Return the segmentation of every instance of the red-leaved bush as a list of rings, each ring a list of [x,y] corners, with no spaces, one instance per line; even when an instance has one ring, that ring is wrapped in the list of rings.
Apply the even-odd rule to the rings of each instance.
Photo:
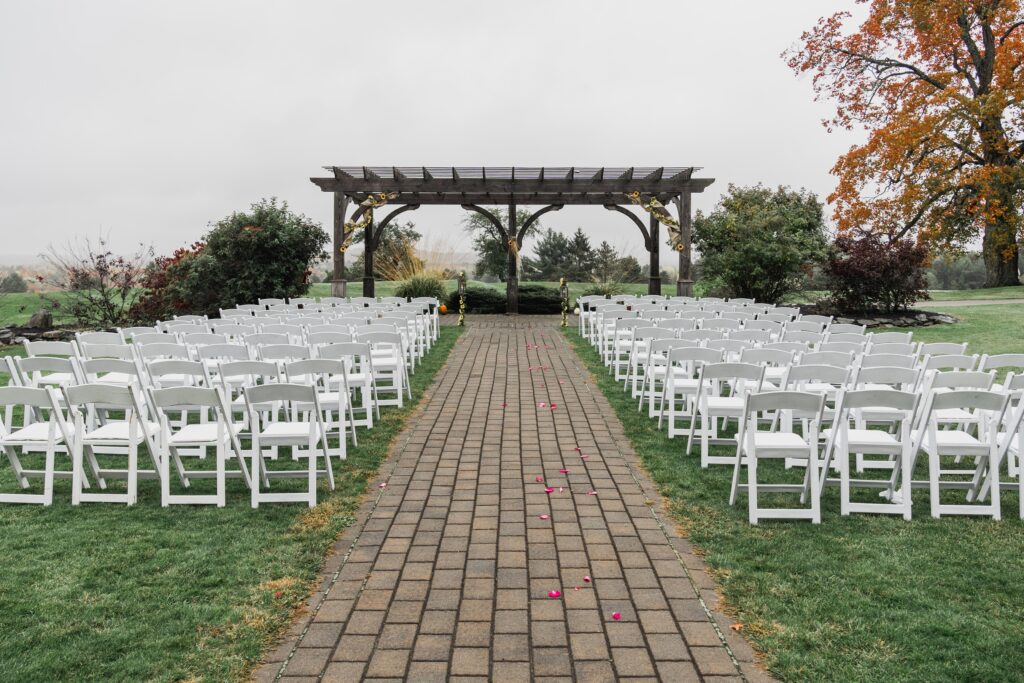
[[[890,239],[886,236],[871,233],[859,234],[843,233],[836,238],[829,258],[823,269],[830,293],[831,303],[837,311],[849,313],[871,311],[892,312],[905,309],[918,300],[928,299],[926,272],[930,254],[925,246],[911,239]]]

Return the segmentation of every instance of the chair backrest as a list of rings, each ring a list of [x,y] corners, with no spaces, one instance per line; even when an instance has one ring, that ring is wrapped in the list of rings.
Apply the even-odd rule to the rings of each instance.
[[[247,346],[254,347],[265,345],[270,345],[289,344],[291,341],[289,335],[277,333],[256,333],[258,334],[245,335],[242,340]]]
[[[15,386],[0,387],[0,406],[10,407],[19,406],[41,409],[52,409],[54,404],[51,400],[51,395],[46,389],[42,388]]]
[[[834,333],[830,330],[826,337],[826,343],[854,343],[864,347],[869,343],[870,337],[862,333]]]
[[[191,359],[189,348],[183,344],[167,343],[155,343],[144,345],[139,347],[137,352],[140,358],[145,359],[152,359],[163,358],[187,360]]]
[[[127,360],[133,358],[133,346],[126,344],[98,344],[85,342],[78,345],[81,352],[81,356],[86,359],[109,358]]]
[[[310,383],[319,384],[325,387],[329,386],[329,381],[332,376],[343,375],[347,370],[345,362],[341,360],[317,358],[295,361],[284,363],[283,367],[286,383],[306,384]]]
[[[243,388],[245,399],[250,408],[257,405],[280,401],[311,403],[318,404],[316,388],[311,385],[284,383],[271,383],[255,386],[251,386]]]
[[[831,351],[825,351],[821,352],[809,352],[802,354],[798,364],[803,365],[827,365],[846,368],[852,367],[853,361],[853,354],[849,352]]]
[[[678,336],[680,340],[692,341],[698,343],[716,340],[721,340],[725,338],[725,332],[718,330],[693,330],[691,331],[681,331]]]
[[[197,333],[185,333],[181,335],[181,343],[194,346],[199,345],[224,344],[227,343],[227,335],[221,333],[199,332]]]
[[[856,372],[855,384],[859,387],[870,385],[883,385],[893,387],[899,387],[906,390],[913,390],[919,385],[921,377],[921,371],[913,367],[889,366],[863,366]]]
[[[923,369],[928,370],[963,370],[967,371],[974,370],[979,358],[975,355],[966,355],[952,354],[950,355],[939,355],[935,356],[925,355],[922,364]]]
[[[817,352],[836,352],[855,355],[863,353],[865,346],[863,343],[826,341],[818,345]]]
[[[75,375],[74,361],[70,358],[54,357],[13,357],[13,362],[18,373],[33,384],[38,380],[44,378],[46,374],[55,373]]]
[[[26,353],[29,357],[41,356],[72,357],[77,355],[76,348],[72,342],[60,341],[29,341],[25,340],[24,345]]]
[[[927,380],[927,387],[933,390],[938,388],[959,389],[975,389],[986,390],[990,389],[995,379],[994,372],[985,372],[952,370],[948,371],[929,373]]]
[[[277,364],[269,361],[251,360],[235,361],[222,363],[219,367],[219,374],[224,381],[237,380],[247,380],[255,383],[262,379],[277,381],[280,377],[280,371]]]
[[[749,321],[754,320],[756,316],[754,313],[746,311],[723,311],[720,315],[721,319],[735,320],[740,321]]]
[[[802,332],[821,333],[824,328],[824,323],[801,319],[801,320],[789,322],[785,324],[785,328],[786,332]]]
[[[754,391],[758,390],[765,370],[761,365],[737,362],[723,362],[719,363],[706,363],[701,367],[701,380],[743,380],[755,382],[757,386]]]
[[[915,368],[917,360],[916,356],[910,355],[879,353],[869,353],[864,355],[860,359],[860,366],[864,368],[887,367]]]
[[[308,346],[293,344],[271,344],[258,347],[258,355],[263,360],[292,360],[309,359],[311,356],[311,351]]]
[[[137,346],[142,346],[156,344],[177,343],[177,335],[166,333],[142,333],[133,336],[131,342]]]
[[[695,330],[696,326],[696,321],[692,319],[682,319],[675,318],[671,319],[661,319],[657,321],[657,326],[661,328],[676,331],[688,331]]]
[[[729,338],[721,340],[708,340],[705,347],[718,350],[725,352],[727,358],[738,358],[741,353],[745,350],[751,349],[755,343],[748,341]]]
[[[357,340],[363,342],[376,346],[381,344],[385,344],[393,346],[397,349],[401,349],[402,342],[401,335],[395,331],[359,331],[357,334]]]
[[[839,387],[847,385],[849,381],[851,372],[850,366],[821,365],[798,365],[790,367],[786,375],[785,386],[800,386],[810,382],[828,384]]]
[[[728,337],[731,340],[738,340],[756,343],[767,343],[771,337],[771,332],[763,329],[743,329],[729,332]]]
[[[824,340],[824,335],[820,333],[800,331],[795,331],[790,329],[786,329],[783,334],[782,341],[793,341],[802,342],[807,345],[816,345],[820,343]]]
[[[204,360],[216,359],[223,360],[247,360],[251,359],[249,347],[242,344],[226,344],[219,344],[201,345],[196,347],[196,352],[199,359]]]
[[[786,324],[792,320],[792,316],[788,314],[768,312],[770,313],[766,313],[758,314],[756,319],[767,322],[773,322],[781,324]]]
[[[191,384],[203,383],[208,385],[210,379],[203,362],[197,361],[174,359],[152,361],[146,364],[146,369],[156,386],[160,386],[162,378],[173,375],[177,381],[179,376],[183,378],[191,378]]]
[[[108,358],[100,358],[96,359],[83,359],[78,362],[87,383],[102,383],[101,376],[110,373],[122,374],[139,378],[140,374],[138,365],[131,360]]]
[[[156,327],[144,326],[136,326],[132,327],[120,328],[119,332],[120,332],[125,341],[133,341],[138,335],[151,334],[159,334],[160,330]]]
[[[635,342],[644,340],[659,339],[668,339],[675,338],[675,331],[657,327],[637,327],[634,331],[633,338]]]
[[[877,344],[872,342],[870,349],[870,353],[875,354],[888,354],[911,355],[918,356],[918,345],[913,343],[902,343],[890,342]]]
[[[705,319],[701,321],[701,329],[728,331],[733,331],[740,330],[742,326],[740,321],[729,319]]]
[[[284,299],[276,298],[258,298],[258,304],[263,307],[266,308],[273,305],[280,305],[286,303]]]
[[[307,343],[312,346],[319,346],[327,344],[344,343],[352,341],[352,334],[347,331],[325,331],[323,332],[310,332],[307,336]]]
[[[820,423],[825,399],[824,395],[810,392],[794,391],[753,392],[747,395],[745,403],[745,411],[748,416],[754,414],[781,410],[791,412],[794,417],[812,419]],[[758,420],[748,420],[748,425],[755,429],[758,424]]]
[[[136,393],[130,386],[125,386],[97,383],[90,383],[66,387],[63,389],[68,406],[74,407],[100,404],[106,407],[112,407],[130,409],[137,407]]]
[[[779,367],[785,367],[793,364],[794,352],[780,349],[760,348],[747,348],[742,351],[740,358],[740,362],[761,365]]]
[[[224,406],[223,399],[219,389],[215,387],[190,387],[173,387],[158,389],[151,389],[148,393],[153,406],[160,411],[171,410],[178,408],[185,408],[204,407],[213,409],[219,413],[227,416]]]
[[[818,315],[813,314],[807,315],[800,314],[798,319],[799,321],[817,323],[824,327],[829,326],[833,320],[832,316]]]
[[[968,343],[935,342],[933,343],[925,343],[920,346],[920,355],[937,356],[966,355]]]
[[[348,303],[347,300],[341,297],[319,297],[319,303],[323,305],[333,306],[340,305],[344,305]]]
[[[1018,368],[1024,368],[1024,354],[1018,353],[1002,354],[990,355],[986,354],[982,356],[979,366],[979,370],[984,371],[1009,367]]]
[[[828,327],[828,331],[830,335],[843,334],[847,334],[866,335],[866,326],[846,323],[831,323]]]
[[[120,345],[125,343],[125,339],[120,332],[94,331],[89,332],[80,332],[76,333],[76,338],[80,344],[115,345]]]
[[[919,400],[919,394],[912,392],[887,389],[868,389],[866,390],[852,390],[844,391],[840,402],[842,407],[849,410],[855,410],[869,408],[884,408],[907,411],[906,419],[911,418]]]
[[[873,345],[882,344],[895,343],[912,344],[912,332],[882,332],[880,333],[873,333],[870,335]]]
[[[988,411],[1001,416],[1009,402],[1009,394],[982,390],[953,390],[946,392],[932,394],[931,399],[931,407],[933,411],[955,409],[975,410]]]
[[[779,341],[777,342],[770,342],[764,345],[763,348],[770,349],[777,349],[781,351],[788,351],[796,356],[807,352],[807,345],[802,342],[789,342]]]

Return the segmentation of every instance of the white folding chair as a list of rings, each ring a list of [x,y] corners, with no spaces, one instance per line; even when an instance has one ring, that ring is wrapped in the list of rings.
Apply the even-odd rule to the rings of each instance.
[[[317,478],[322,475],[327,479],[329,490],[335,490],[333,468],[327,452],[328,440],[316,389],[310,385],[278,383],[243,388],[251,430],[252,445],[251,454],[251,507],[256,508],[263,502],[304,502],[315,508],[317,497]],[[263,447],[291,447],[295,456],[303,457],[308,461],[306,470],[269,470],[263,451]],[[264,492],[260,483],[266,479],[306,477],[307,487],[304,492]],[[312,406],[312,410],[300,415],[292,407],[292,403],[303,406]],[[323,456],[324,469],[319,469],[319,460]],[[274,410],[263,409],[268,405],[276,406]]]
[[[55,476],[70,477],[71,471],[57,471],[55,462],[58,451],[68,455],[73,433],[71,427],[66,422],[54,389],[13,386],[0,387],[0,445],[12,469],[15,480],[23,491],[31,487],[30,479],[39,477],[43,480],[41,493],[0,493],[0,503],[17,503],[51,505],[53,500],[53,485]],[[42,452],[44,461],[42,470],[26,467],[19,457],[19,450],[21,456],[36,457],[33,452]],[[17,424],[15,412],[21,414],[22,424]]]
[[[335,454],[343,461],[346,457],[346,436],[347,426],[355,423],[352,398],[347,379],[346,365],[343,360],[321,359],[310,359],[285,363],[283,367],[286,382],[294,384],[310,384],[317,390],[319,401],[328,438],[336,435],[339,442],[338,449],[329,449],[329,454]],[[294,404],[293,407],[299,412],[309,413],[312,409],[311,405]],[[358,445],[355,429],[351,428],[352,445]]]
[[[241,476],[248,487],[253,486],[238,438],[241,427],[235,423],[219,388],[189,386],[150,390],[149,399],[160,425],[161,505],[166,507],[172,504],[213,504],[219,507],[226,506],[226,477]],[[186,489],[190,487],[190,479],[212,478],[216,480],[214,494],[180,494],[171,492],[170,479],[170,466],[173,461],[179,478]],[[211,448],[215,451],[214,470],[187,470],[180,457],[198,450],[206,451]],[[187,421],[176,426],[170,415],[171,411],[191,413],[197,411],[201,413],[199,422]],[[239,468],[230,472],[227,468],[227,461],[232,458],[237,460]]]
[[[693,407],[700,381],[697,379],[701,366],[706,363],[721,363],[723,356],[721,351],[694,346],[685,346],[687,342],[679,340],[684,346],[675,347],[668,351],[665,375],[662,386],[658,427],[662,427],[662,420],[667,418],[667,429],[669,438],[689,433],[690,425],[683,426],[678,424],[678,420],[687,419],[692,424],[695,419]]]
[[[83,384],[63,388],[66,403],[74,420],[72,434],[73,448],[72,505],[78,505],[83,502],[121,502],[131,506],[137,502],[139,479],[144,478],[159,478],[160,470],[158,441],[160,426],[149,419],[135,385],[123,386],[104,384]],[[98,478],[101,489],[106,489],[106,478],[127,478],[126,493],[104,493],[83,492],[85,459],[88,459]],[[96,458],[98,454],[123,456],[127,454],[127,469],[100,468]],[[139,469],[139,448],[144,444],[147,448],[153,467],[152,471]],[[123,417],[114,417],[113,412],[123,412]]]
[[[808,519],[817,525],[821,521],[819,467],[819,432],[824,401],[823,395],[803,392],[776,391],[764,393],[751,393],[746,396],[743,406],[736,454],[730,460],[734,467],[729,503],[734,506],[740,490],[745,490],[748,497],[748,516],[750,524],[758,524],[761,519]],[[807,467],[801,484],[774,483],[761,483],[758,479],[759,461],[771,459],[796,460],[804,461]],[[759,428],[763,421],[758,416],[767,412],[786,413],[808,425],[803,434]],[[785,507],[768,508],[761,506],[758,495],[762,493],[788,492],[800,494],[800,501],[806,503],[809,497],[809,508]],[[740,484],[741,468],[747,466],[747,484]],[[785,421],[791,425],[793,419]]]
[[[352,429],[358,426],[372,428],[375,413],[378,421],[380,417],[379,404],[376,394],[376,385],[374,380],[373,363],[371,346],[367,343],[355,342],[322,345],[318,350],[318,357],[328,359],[344,361],[346,370],[346,382],[350,389],[360,389],[361,401],[358,406],[350,402],[353,413],[357,412],[363,415],[362,419],[353,417]]]
[[[695,413],[690,422],[686,454],[690,455],[697,430],[697,419],[700,419],[701,467],[705,468],[712,464],[733,464],[734,457],[728,456],[710,456],[710,445],[737,445],[736,439],[721,437],[719,431],[719,419],[724,430],[734,418],[738,423],[744,415],[744,402],[747,394],[760,391],[765,368],[751,363],[704,363],[700,369],[694,409]]]

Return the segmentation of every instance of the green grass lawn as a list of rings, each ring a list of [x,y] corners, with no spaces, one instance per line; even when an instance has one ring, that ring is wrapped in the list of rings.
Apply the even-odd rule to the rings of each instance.
[[[567,335],[594,374],[596,384],[608,397],[646,467],[667,500],[671,514],[705,555],[730,612],[745,634],[764,655],[764,664],[784,681],[1020,681],[1024,656],[1024,525],[1017,517],[1017,495],[1003,494],[1004,522],[957,517],[932,520],[929,516],[927,491],[914,491],[914,521],[870,515],[839,516],[838,489],[828,488],[823,497],[823,523],[769,521],[757,526],[748,525],[745,495],[735,508],[727,505],[731,468],[719,466],[702,471],[697,456],[685,457],[685,438],[668,439],[608,375],[593,349],[572,330]],[[1024,352],[1024,307],[998,305],[947,311],[963,319],[961,323],[915,330],[915,338],[930,341],[968,341],[973,352]]]
[[[962,290],[930,290],[931,299],[937,302],[953,300],[974,300],[997,299],[1019,299],[1024,298],[1024,286],[1017,286],[1013,287],[985,288]]]
[[[47,508],[31,505],[3,505],[0,514],[0,681],[243,681],[275,634],[288,625],[294,609],[304,603],[320,570],[326,550],[341,531],[353,522],[353,514],[413,405],[402,410],[386,409],[372,431],[360,430],[358,447],[350,447],[344,468],[336,469],[337,490],[330,495],[322,483],[318,506],[312,510],[300,504],[265,504],[257,510],[250,509],[248,491],[240,480],[228,480],[228,507],[221,509],[205,506],[160,508],[158,483],[151,481],[140,484],[140,503],[132,508],[117,504],[70,505],[70,480],[56,480],[54,506]],[[419,400],[455,343],[462,328],[443,327],[440,342],[412,376],[414,396]],[[13,479],[6,461],[0,471],[0,488],[13,492]],[[200,480],[192,484],[198,494],[213,482]],[[0,385],[6,385],[7,376],[0,374]],[[58,466],[67,469],[66,457]],[[110,482],[112,489],[124,483]]]

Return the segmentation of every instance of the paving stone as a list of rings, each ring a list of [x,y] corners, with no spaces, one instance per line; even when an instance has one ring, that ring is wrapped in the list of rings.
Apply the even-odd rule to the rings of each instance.
[[[594,391],[584,367],[556,326],[557,317],[469,316],[467,329],[394,447],[384,468],[391,485],[377,498],[368,499],[325,563],[319,591],[312,597],[308,629],[300,621],[255,674],[255,680],[272,680],[290,655],[281,681],[411,680],[420,683],[436,681],[690,681],[726,681],[740,677],[698,597],[717,610],[715,585],[701,556],[660,516],[661,503],[605,397]],[[739,634],[727,634],[750,682],[773,680],[751,662],[754,653]],[[562,591],[560,599],[546,597],[554,589]],[[546,483],[556,487],[556,493],[544,493]],[[581,461],[576,447],[591,456]],[[729,618],[714,612],[721,625]]]

